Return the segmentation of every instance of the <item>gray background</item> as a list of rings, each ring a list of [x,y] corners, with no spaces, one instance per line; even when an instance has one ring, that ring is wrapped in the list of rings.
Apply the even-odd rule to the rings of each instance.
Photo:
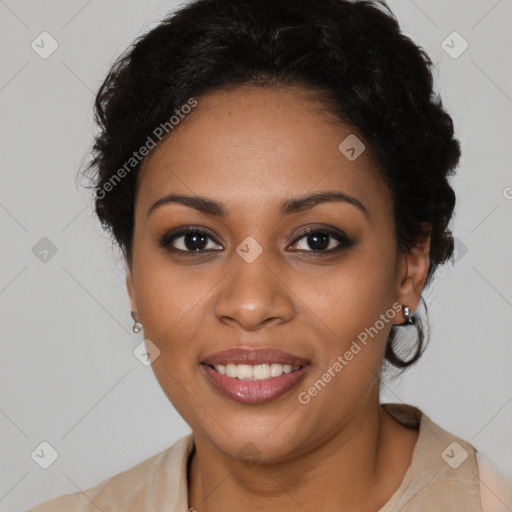
[[[92,141],[92,98],[114,58],[136,37],[150,28],[177,3],[164,1],[0,0],[1,67],[0,74],[1,136],[0,238],[1,250],[0,299],[1,352],[0,413],[1,444],[0,511],[18,512],[54,496],[86,489],[166,448],[189,430],[165,397],[152,373],[132,355],[143,336],[132,334],[122,266],[92,215],[90,194],[75,185],[75,174]],[[510,58],[512,3],[506,0],[465,1],[395,0],[390,3],[405,31],[428,50],[437,66],[436,78],[447,108],[454,118],[464,153],[454,184],[458,199],[453,227],[457,242],[457,263],[447,265],[424,296],[429,306],[432,329],[431,342],[421,361],[401,378],[384,386],[382,401],[405,402],[419,406],[440,426],[466,439],[496,461],[506,471],[512,474],[512,346],[510,333],[512,326],[512,178],[510,166],[512,92]],[[30,456],[43,440],[49,442],[60,455],[45,471]],[[43,30],[49,32],[60,46],[45,60],[30,47]],[[455,30],[470,44],[467,50],[456,59],[446,53],[440,45]],[[46,236],[58,250],[43,257]],[[462,48],[460,39],[447,39],[453,54]]]

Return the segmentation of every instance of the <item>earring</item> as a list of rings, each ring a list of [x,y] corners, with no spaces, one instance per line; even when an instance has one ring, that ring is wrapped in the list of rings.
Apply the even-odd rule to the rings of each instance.
[[[415,319],[414,314],[412,310],[409,306],[403,305],[402,306],[402,312],[403,316],[406,321],[402,324],[399,325],[414,325],[415,323]]]
[[[142,329],[142,324],[139,322],[138,321],[136,317],[136,313],[133,311],[131,311],[131,315],[134,322],[132,329],[134,333],[139,333]]]

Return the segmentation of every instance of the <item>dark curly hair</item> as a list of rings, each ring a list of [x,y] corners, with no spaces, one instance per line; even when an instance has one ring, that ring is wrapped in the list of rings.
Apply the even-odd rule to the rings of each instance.
[[[205,93],[243,85],[270,86],[299,86],[315,94],[326,110],[360,134],[393,198],[398,248],[407,252],[431,230],[430,261],[427,277],[428,285],[436,268],[453,254],[453,238],[448,227],[455,204],[455,194],[447,181],[460,159],[460,145],[454,137],[453,123],[433,89],[432,62],[426,53],[400,31],[399,24],[384,2],[336,0],[195,0],[170,15],[153,29],[141,37],[115,62],[98,92],[95,103],[95,119],[99,129],[86,173],[90,174],[96,190],[95,208],[102,225],[109,230],[120,247],[127,263],[131,265],[134,207],[141,157],[136,151],[154,140],[155,128],[165,126],[170,134],[169,119],[182,111],[191,99]],[[422,355],[425,337],[418,318],[419,343],[413,356],[406,361],[398,356],[394,349],[397,339],[394,325],[387,344],[385,358],[394,366],[405,369]]]

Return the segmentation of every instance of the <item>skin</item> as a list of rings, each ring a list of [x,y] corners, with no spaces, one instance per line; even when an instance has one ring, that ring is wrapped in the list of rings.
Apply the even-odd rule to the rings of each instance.
[[[399,486],[409,465],[419,431],[403,427],[379,406],[380,372],[391,324],[405,322],[399,311],[306,406],[298,402],[298,392],[305,391],[349,348],[353,340],[397,302],[417,309],[429,265],[429,238],[405,254],[397,249],[391,197],[366,150],[353,162],[349,161],[337,147],[355,129],[333,120],[299,88],[259,88],[246,86],[198,97],[198,106],[143,161],[136,200],[132,261],[126,280],[132,308],[144,327],[144,335],[162,351],[151,367],[169,399],[194,432],[196,448],[189,469],[189,505],[198,511],[273,510],[374,511],[384,505]],[[231,347],[270,347],[307,358],[312,366],[297,387],[276,400],[260,405],[240,404],[225,397],[208,382],[199,363],[209,354]],[[159,241],[173,229],[190,225],[199,226],[210,235],[204,254],[189,256],[159,246]],[[279,216],[278,207],[287,199],[333,190],[358,198],[369,214],[346,202],[326,202],[286,216]],[[306,227],[342,229],[354,243],[338,252],[325,255],[302,234]],[[205,196],[221,203],[229,214],[222,218],[173,202],[148,211],[154,203],[169,193]],[[236,247],[250,235],[264,251],[250,264],[237,254]],[[257,455],[255,463],[242,455],[250,445]],[[170,245],[185,250],[183,236]],[[329,248],[340,245],[335,238],[329,238]]]

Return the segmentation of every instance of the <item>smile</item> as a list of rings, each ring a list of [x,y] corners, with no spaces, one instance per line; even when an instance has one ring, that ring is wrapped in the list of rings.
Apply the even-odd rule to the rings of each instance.
[[[225,397],[236,402],[253,405],[266,403],[279,398],[293,389],[310,369],[310,363],[308,359],[272,348],[266,347],[252,348],[236,347],[211,354],[201,361],[201,366],[208,381],[216,391],[221,393]]]

